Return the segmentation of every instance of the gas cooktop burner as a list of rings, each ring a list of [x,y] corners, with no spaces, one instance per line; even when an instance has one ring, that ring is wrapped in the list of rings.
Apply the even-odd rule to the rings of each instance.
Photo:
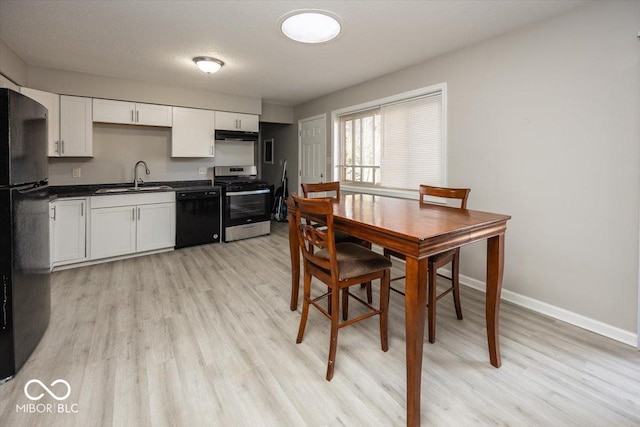
[[[267,182],[257,178],[257,170],[256,166],[223,166],[214,168],[214,181],[215,185],[220,185],[224,187],[228,190],[232,188],[237,189],[259,189],[268,187],[270,184]]]

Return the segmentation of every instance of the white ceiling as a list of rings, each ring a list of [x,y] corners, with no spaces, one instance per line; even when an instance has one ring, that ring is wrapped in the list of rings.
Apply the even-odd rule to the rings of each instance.
[[[30,65],[209,90],[216,92],[262,98],[265,102],[286,105],[296,105],[320,96],[424,61],[435,56],[473,44],[588,3],[584,1],[519,0],[481,1],[114,1],[28,1],[0,0],[0,37]],[[322,45],[304,45],[290,41],[279,33],[277,20],[292,9],[323,8],[338,14],[345,23],[343,34],[335,41]],[[227,63],[219,73],[208,76],[197,69],[190,59],[200,55],[214,56]]]

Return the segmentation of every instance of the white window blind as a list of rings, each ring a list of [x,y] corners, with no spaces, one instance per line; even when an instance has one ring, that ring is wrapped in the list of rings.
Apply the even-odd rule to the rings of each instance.
[[[441,93],[383,106],[381,107],[382,125],[383,154],[381,165],[381,186],[396,189],[416,189],[421,184],[439,186],[443,185],[443,152],[442,129],[442,97]]]
[[[360,186],[404,190],[416,190],[421,184],[444,186],[443,94],[440,90],[429,94],[380,105],[376,107],[339,116],[340,131],[339,136],[340,162],[337,166],[339,170],[341,182]]]

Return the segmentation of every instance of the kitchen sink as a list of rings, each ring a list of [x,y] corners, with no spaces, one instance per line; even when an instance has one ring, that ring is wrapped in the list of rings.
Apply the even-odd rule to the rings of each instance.
[[[106,188],[100,189],[95,192],[96,194],[117,193],[129,193],[133,192],[156,191],[160,191],[164,190],[168,191],[172,191],[173,189],[172,187],[164,185],[160,186],[141,186],[136,189],[135,187],[117,188]]]

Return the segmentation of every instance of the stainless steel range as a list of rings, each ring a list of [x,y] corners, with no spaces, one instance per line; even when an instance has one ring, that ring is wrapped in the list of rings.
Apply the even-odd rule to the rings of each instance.
[[[215,166],[214,171],[214,184],[222,187],[223,193],[222,197],[223,225],[223,240],[227,242],[270,234],[270,222],[271,200],[273,188],[268,182],[257,179],[257,166]]]

